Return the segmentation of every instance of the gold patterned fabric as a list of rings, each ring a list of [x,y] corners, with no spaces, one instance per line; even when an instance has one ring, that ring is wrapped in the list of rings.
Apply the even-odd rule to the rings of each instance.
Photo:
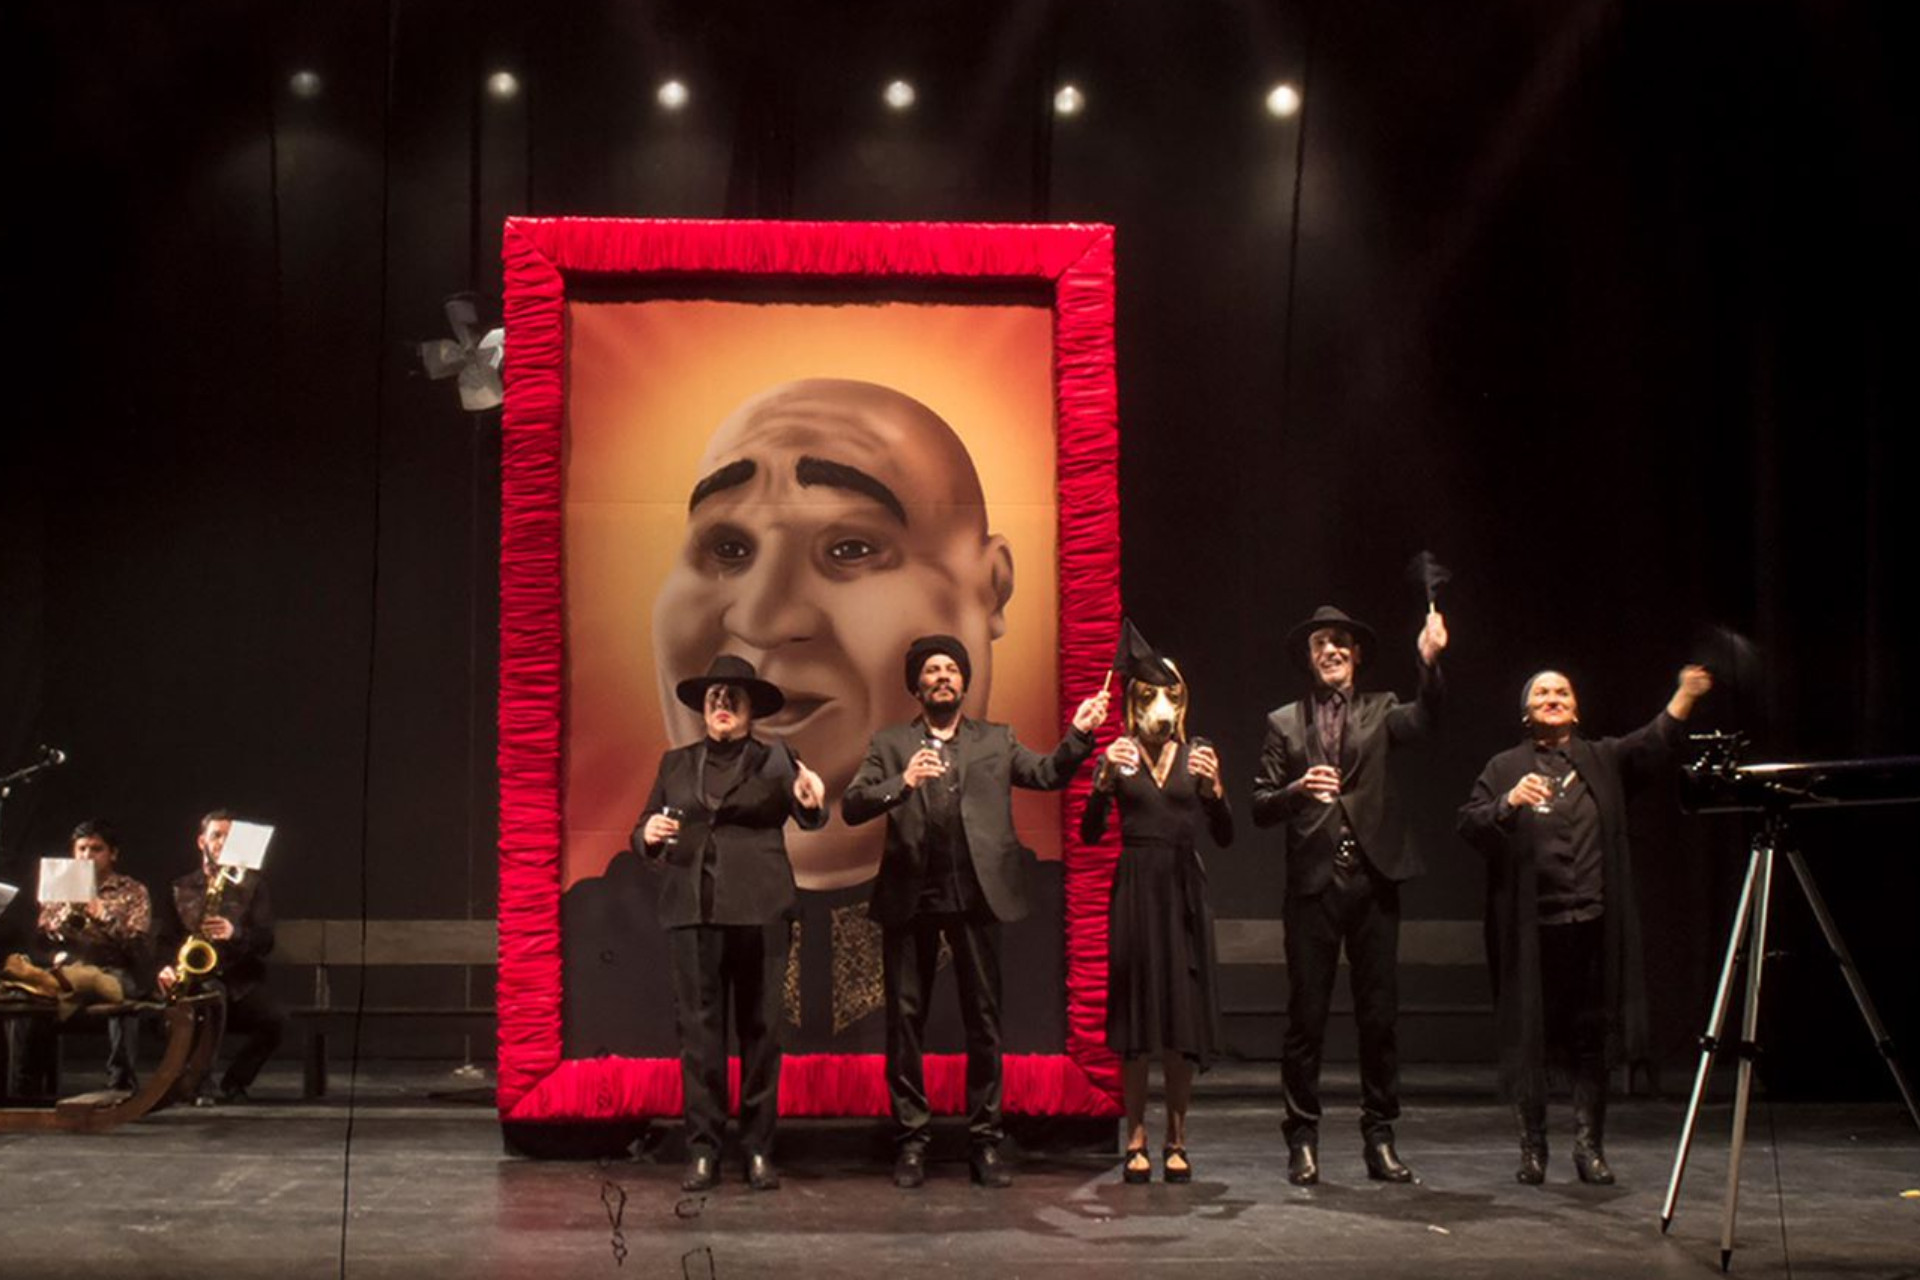
[[[833,1025],[835,1034],[839,1034],[855,1022],[881,1008],[884,1000],[881,927],[867,917],[868,904],[863,902],[836,908],[832,914],[833,991]]]

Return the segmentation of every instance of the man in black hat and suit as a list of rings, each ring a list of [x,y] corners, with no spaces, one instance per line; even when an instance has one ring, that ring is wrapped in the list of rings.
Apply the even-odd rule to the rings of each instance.
[[[895,1184],[906,1189],[923,1184],[931,1113],[925,1092],[922,1043],[942,937],[951,949],[967,1043],[967,1098],[973,1180],[987,1187],[1008,1187],[1012,1175],[1000,1156],[1002,1102],[1000,923],[1022,919],[1029,912],[1028,869],[1033,854],[1019,844],[1013,827],[1011,789],[1062,790],[1094,747],[1093,731],[1107,715],[1105,691],[1079,704],[1070,731],[1049,756],[1022,747],[1009,726],[968,718],[961,711],[971,674],[970,655],[958,638],[932,634],[912,641],[903,666],[906,685],[923,709],[913,721],[880,729],[843,797],[842,818],[852,826],[886,815],[886,842],[868,913],[882,926],[887,1081],[898,1138]]]
[[[698,743],[666,751],[630,845],[664,873],[657,914],[667,933],[681,1053],[688,1163],[682,1187],[693,1192],[714,1186],[728,1107],[727,1014],[731,1004],[741,1060],[741,1135],[750,1186],[770,1191],[780,1184],[771,1156],[777,1110],[781,1052],[775,1031],[788,951],[785,923],[795,903],[795,882],[781,830],[790,816],[806,829],[816,829],[827,820],[822,779],[780,747],[771,747],[750,735],[753,720],[775,714],[784,704],[784,695],[737,655],[716,656],[706,674],[679,682],[675,696],[702,714],[706,735]]]
[[[1432,731],[1444,692],[1437,662],[1448,641],[1444,618],[1431,606],[1417,642],[1421,667],[1416,701],[1403,704],[1395,694],[1356,692],[1355,672],[1378,644],[1373,629],[1336,608],[1323,606],[1288,632],[1285,650],[1315,681],[1311,695],[1270,713],[1252,800],[1255,824],[1283,827],[1287,882],[1283,919],[1290,990],[1283,1068],[1290,1181],[1303,1186],[1318,1182],[1319,1080],[1327,1018],[1342,945],[1348,956],[1361,1062],[1363,1151],[1369,1178],[1410,1183],[1414,1176],[1395,1151],[1392,1123],[1398,1116],[1396,1027],[1399,884],[1422,870],[1417,853],[1407,843],[1388,771],[1389,752]]]

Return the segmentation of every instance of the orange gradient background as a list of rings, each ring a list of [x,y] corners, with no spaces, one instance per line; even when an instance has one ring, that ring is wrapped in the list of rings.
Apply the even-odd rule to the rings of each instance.
[[[782,382],[811,377],[856,379],[890,386],[930,406],[967,444],[982,483],[989,529],[1009,540],[1017,585],[1006,611],[1006,634],[994,645],[991,707],[968,706],[971,714],[1010,723],[1023,743],[1045,752],[1059,740],[1056,501],[1052,312],[1041,306],[907,303],[764,304],[703,300],[567,303],[566,439],[563,462],[564,586],[567,665],[563,738],[563,888],[600,873],[627,841],[668,741],[656,680],[651,625],[653,602],[684,542],[688,499],[707,440],[724,418],[750,396]],[[1060,857],[1061,797],[1056,793],[1015,792],[1015,818],[1020,837],[1044,859]]]

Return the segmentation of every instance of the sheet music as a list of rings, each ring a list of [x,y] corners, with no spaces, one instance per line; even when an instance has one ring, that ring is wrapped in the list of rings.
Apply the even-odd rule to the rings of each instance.
[[[258,872],[262,868],[268,845],[276,829],[271,825],[239,821],[233,821],[220,857],[221,865],[239,867]]]
[[[85,903],[96,897],[95,865],[90,859],[58,858],[43,858],[40,863],[39,900],[42,904],[53,903]]]

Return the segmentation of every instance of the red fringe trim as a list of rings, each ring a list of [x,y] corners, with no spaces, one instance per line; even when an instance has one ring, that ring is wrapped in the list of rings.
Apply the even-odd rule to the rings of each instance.
[[[517,1121],[607,1120],[679,1115],[682,1108],[682,1077],[678,1059],[599,1058],[564,1060],[502,1117]],[[780,1098],[782,1116],[884,1116],[890,1113],[881,1054],[787,1056],[782,1063]],[[1013,1114],[1095,1116],[1115,1115],[1112,1096],[1094,1086],[1085,1072],[1063,1055],[1007,1054],[1004,1059],[1004,1109]],[[937,1113],[964,1114],[966,1062],[962,1054],[938,1054],[925,1057],[925,1081],[931,1106]],[[737,1110],[739,1098],[739,1059],[729,1060],[730,1106]]]
[[[564,432],[565,275],[717,274],[861,278],[1030,279],[1053,285],[1058,442],[1061,726],[1066,726],[1079,699],[1101,684],[1117,640],[1120,611],[1113,249],[1111,227],[908,223],[832,223],[515,218],[508,221],[504,238],[507,401],[504,410],[499,687],[500,871],[498,1006],[499,1114],[515,1120],[603,1119],[679,1114],[680,1090],[676,1059],[561,1058],[560,845],[560,716],[564,666],[560,467]],[[1083,772],[1065,805],[1067,1053],[1006,1056],[1006,1108],[1018,1114],[1119,1115],[1118,1063],[1105,1047],[1107,907],[1117,842],[1092,849],[1078,842],[1078,819],[1090,781]],[[781,1113],[789,1115],[879,1115],[888,1111],[880,1058],[875,1055],[796,1055],[783,1066]],[[964,1109],[964,1060],[956,1055],[930,1055],[926,1066],[929,1097],[938,1112]]]

